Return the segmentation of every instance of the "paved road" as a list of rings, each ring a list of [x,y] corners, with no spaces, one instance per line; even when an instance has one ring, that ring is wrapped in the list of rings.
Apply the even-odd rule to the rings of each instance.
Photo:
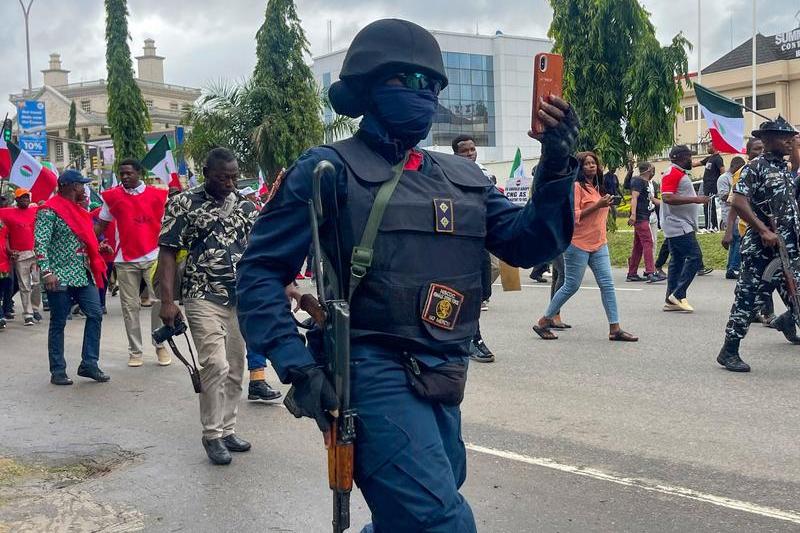
[[[468,443],[469,475],[464,491],[472,504],[481,532],[531,532],[642,531],[665,532],[712,531],[771,532],[800,531],[800,348],[787,345],[774,331],[755,325],[742,347],[744,357],[754,368],[749,375],[727,373],[715,364],[734,284],[717,273],[697,280],[688,295],[696,310],[693,316],[660,312],[664,286],[623,283],[623,272],[617,271],[618,296],[624,328],[642,337],[638,345],[607,342],[600,296],[590,279],[564,310],[564,318],[575,327],[556,341],[542,341],[530,331],[530,322],[543,311],[549,292],[543,285],[528,286],[520,293],[496,293],[482,321],[483,336],[499,356],[495,365],[472,365],[463,412],[464,439]],[[238,433],[254,442],[254,449],[225,469],[209,465],[201,448],[196,400],[182,367],[158,368],[152,359],[141,369],[126,368],[125,340],[118,303],[113,299],[104,325],[102,366],[113,378],[106,386],[78,380],[74,387],[56,388],[48,384],[45,324],[24,329],[18,320],[0,335],[0,454],[29,458],[93,455],[120,449],[136,454],[106,474],[64,490],[83,504],[94,503],[115,517],[107,531],[156,531],[319,532],[329,530],[329,503],[320,438],[312,422],[295,420],[280,406],[242,403]],[[68,325],[70,368],[74,373],[82,323],[79,319]],[[368,520],[368,510],[357,492],[353,504],[353,532]],[[44,505],[32,506],[27,517],[56,512]],[[0,530],[12,514],[0,506]],[[68,523],[69,510],[62,509],[62,523]]]

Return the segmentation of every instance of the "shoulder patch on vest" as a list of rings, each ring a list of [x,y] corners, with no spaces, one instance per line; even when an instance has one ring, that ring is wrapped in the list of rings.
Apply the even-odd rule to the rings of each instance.
[[[435,229],[437,233],[454,233],[454,212],[452,199],[433,199],[433,203],[435,212]]]

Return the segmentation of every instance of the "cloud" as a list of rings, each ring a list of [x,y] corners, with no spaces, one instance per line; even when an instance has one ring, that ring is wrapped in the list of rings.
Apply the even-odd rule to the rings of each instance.
[[[267,0],[129,0],[131,47],[133,56],[141,54],[144,37],[155,38],[159,54],[165,56],[165,79],[169,83],[201,87],[220,78],[239,79],[249,75],[255,63],[255,33],[263,21]],[[309,41],[312,54],[326,53],[328,48],[327,20],[332,20],[333,49],[344,49],[359,29],[371,21],[383,17],[405,18],[432,29],[466,32],[492,34],[497,30],[516,35],[545,36],[551,19],[551,11],[547,0],[406,0],[399,2],[384,0],[297,0],[296,5]],[[98,0],[34,0],[31,15],[31,68],[34,87],[41,84],[41,70],[47,67],[50,52],[61,53],[64,68],[71,70],[70,81],[88,81],[105,77],[104,16],[103,3]],[[705,66],[731,49],[731,34],[734,47],[749,37],[752,27],[751,0],[703,1],[702,59]],[[22,13],[17,1],[5,0],[0,3],[0,20],[5,21],[3,74],[0,78],[1,111],[13,111],[6,94],[20,92],[26,85],[25,37]],[[665,43],[680,31],[697,45],[697,0],[640,0],[651,14],[659,39]],[[797,0],[770,0],[768,12],[765,2],[759,2],[758,30],[765,35],[785,31],[797,25],[793,17],[798,8]],[[697,66],[697,47],[689,63],[693,71]]]

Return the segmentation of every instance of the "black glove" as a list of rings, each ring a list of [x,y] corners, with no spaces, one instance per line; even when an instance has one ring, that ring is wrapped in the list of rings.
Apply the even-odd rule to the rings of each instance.
[[[545,129],[540,140],[542,147],[542,154],[541,158],[546,168],[551,169],[555,168],[560,169],[564,167],[568,157],[574,153],[576,143],[578,139],[580,124],[579,119],[572,106],[570,105],[563,119],[554,127]]]
[[[339,403],[333,386],[321,368],[314,366],[310,366],[291,371],[291,381],[292,385],[284,401],[284,405],[296,418],[307,417],[315,419],[320,430],[324,432],[329,429],[332,417],[328,412],[338,409]]]

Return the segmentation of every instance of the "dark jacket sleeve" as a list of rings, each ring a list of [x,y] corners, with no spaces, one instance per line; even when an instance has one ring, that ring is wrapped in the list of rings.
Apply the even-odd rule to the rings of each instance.
[[[528,268],[548,261],[563,252],[571,242],[574,221],[573,206],[573,185],[578,169],[578,162],[572,157],[565,172],[555,174],[546,169],[546,165],[538,165],[534,179],[536,186],[535,191],[530,201],[523,207],[516,206],[495,188],[491,188],[487,202],[487,225],[486,248],[492,253],[510,265]]]
[[[249,350],[267,355],[282,382],[288,382],[290,369],[316,364],[292,318],[290,307],[284,292],[285,286],[292,283],[308,253],[311,240],[308,201],[312,195],[312,177],[315,166],[322,159],[331,160],[337,172],[335,180],[322,181],[322,199],[334,199],[340,192],[338,183],[343,182],[346,189],[342,163],[331,149],[315,148],[305,153],[287,172],[283,184],[274,199],[263,209],[254,226],[247,249],[237,267],[237,291],[239,324]]]

